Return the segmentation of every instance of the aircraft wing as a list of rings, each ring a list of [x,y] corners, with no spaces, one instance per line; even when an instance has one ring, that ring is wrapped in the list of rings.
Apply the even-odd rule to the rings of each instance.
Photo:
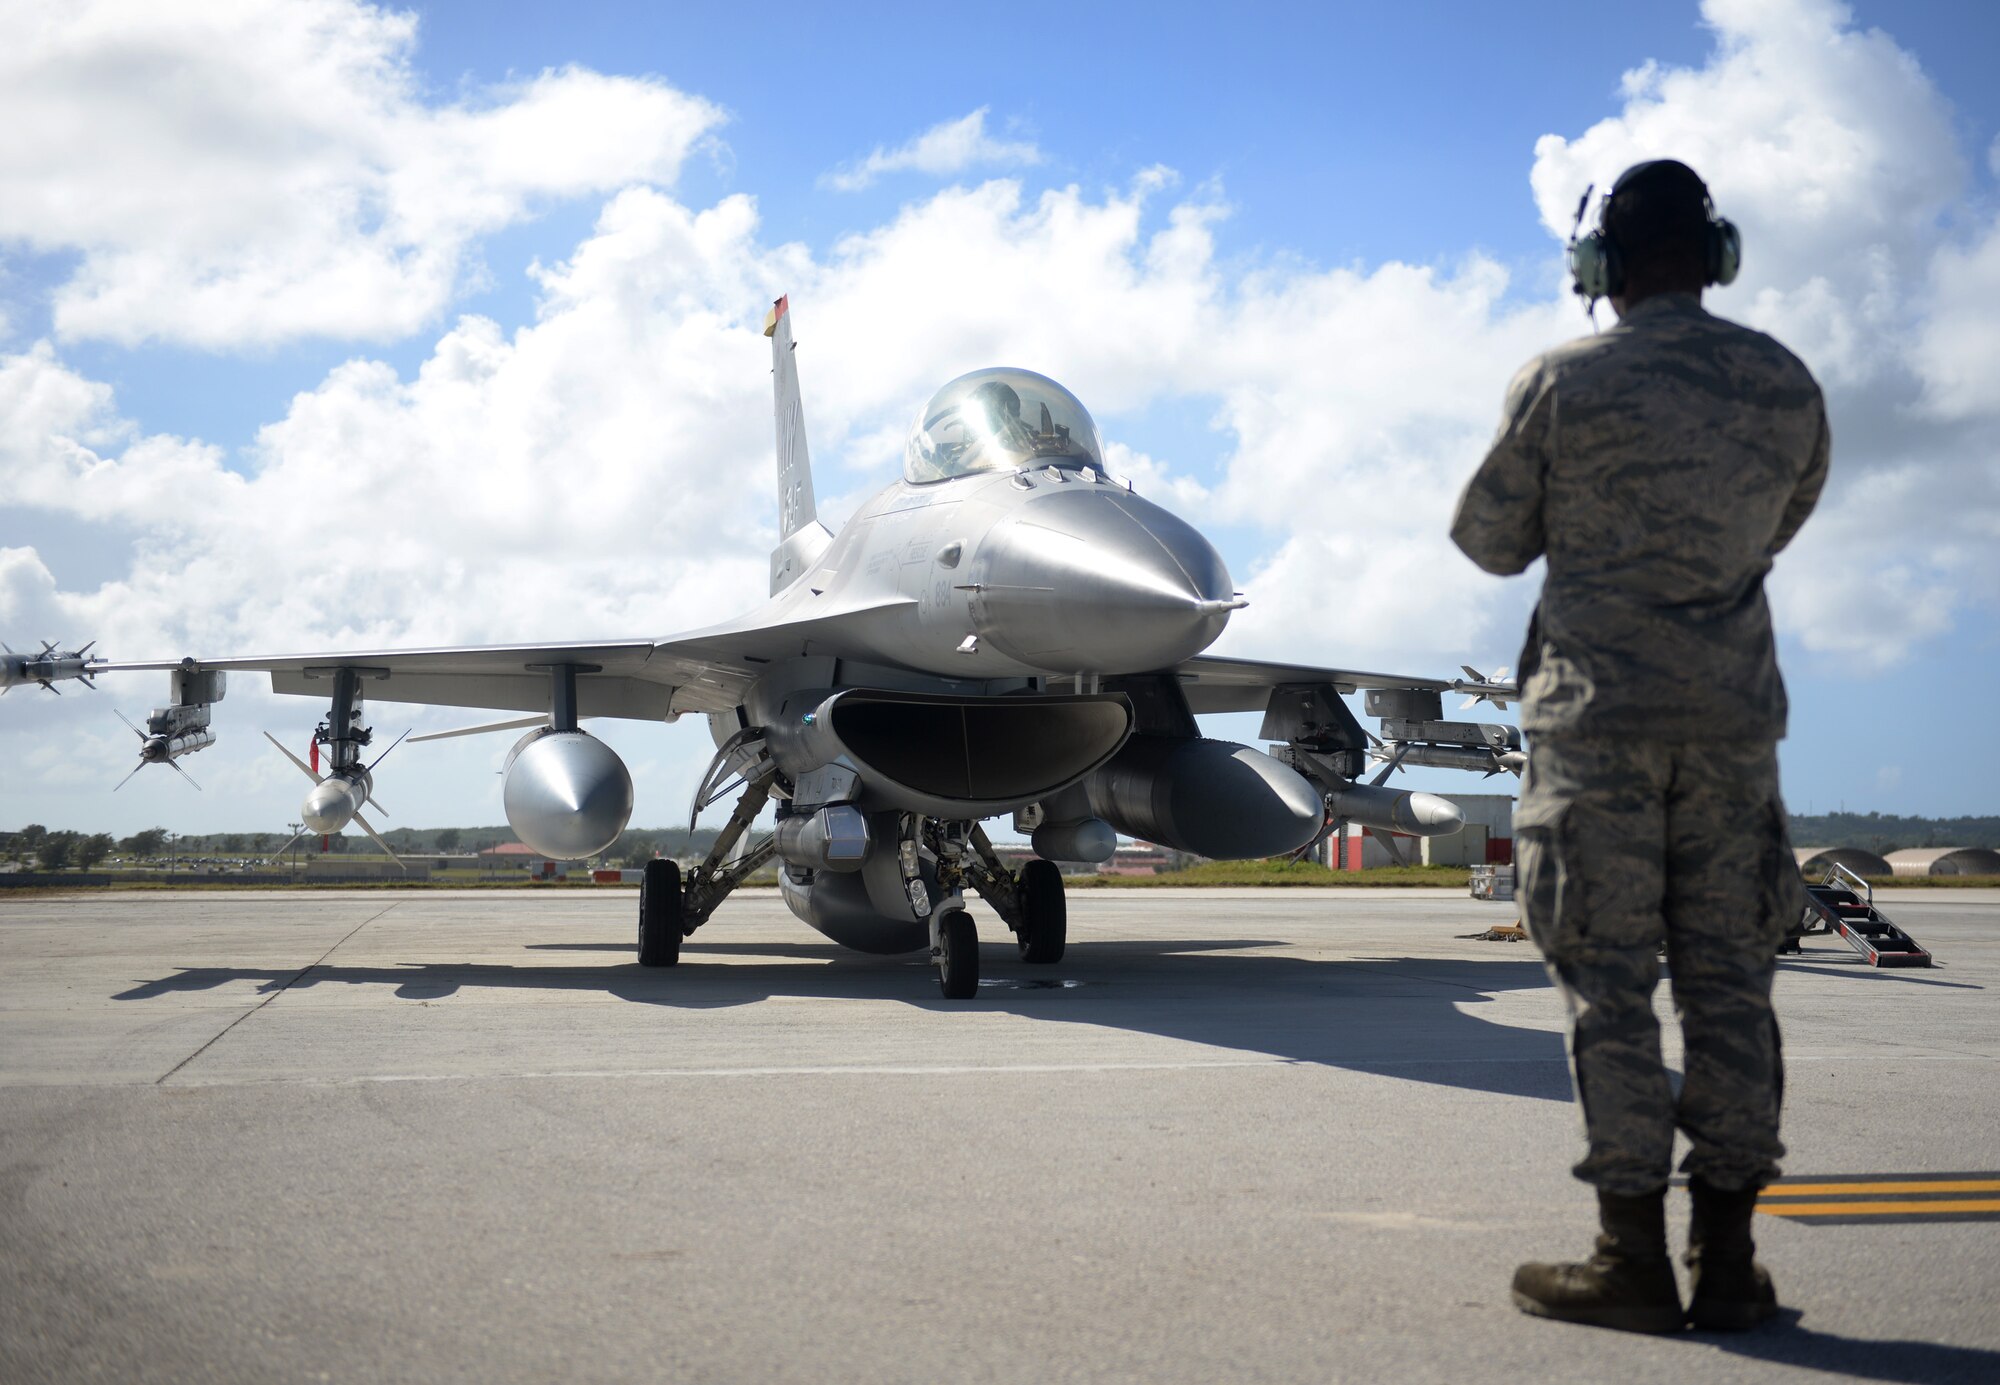
[[[1182,662],[1176,669],[1191,711],[1197,714],[1264,711],[1275,687],[1288,684],[1333,685],[1342,695],[1369,688],[1472,691],[1473,686],[1464,681],[1278,663],[1266,661],[1201,655]]]
[[[872,602],[850,603],[804,616],[768,613],[666,639],[322,652],[283,655],[193,659],[201,670],[269,673],[274,693],[324,697],[330,694],[333,671],[351,667],[363,676],[362,695],[370,701],[546,713],[551,701],[549,667],[560,664],[576,665],[578,715],[657,721],[677,713],[723,711],[736,706],[765,663],[809,651],[823,628],[910,600],[901,596]],[[122,661],[91,659],[89,673],[172,670],[183,667],[183,660]]]

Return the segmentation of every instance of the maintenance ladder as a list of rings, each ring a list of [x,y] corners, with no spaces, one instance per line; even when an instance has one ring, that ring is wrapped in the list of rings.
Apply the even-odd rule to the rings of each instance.
[[[1819,884],[1807,883],[1808,907],[1782,950],[1800,952],[1800,939],[1807,934],[1837,934],[1850,944],[1873,967],[1928,967],[1934,964],[1931,954],[1885,917],[1874,905],[1871,886],[1846,866],[1835,863]]]

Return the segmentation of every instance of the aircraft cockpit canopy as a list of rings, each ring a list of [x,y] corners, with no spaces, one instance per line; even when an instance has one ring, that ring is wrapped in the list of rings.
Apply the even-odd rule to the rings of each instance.
[[[912,483],[926,483],[977,473],[1045,466],[1104,469],[1102,442],[1093,419],[1077,398],[1049,377],[1017,368],[989,368],[962,375],[940,388],[918,415],[905,448],[905,479]]]

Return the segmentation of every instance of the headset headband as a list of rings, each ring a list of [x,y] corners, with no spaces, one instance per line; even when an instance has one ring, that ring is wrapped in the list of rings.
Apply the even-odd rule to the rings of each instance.
[[[1623,294],[1625,275],[1622,253],[1607,225],[1615,198],[1635,184],[1673,168],[1682,172],[1699,188],[1703,213],[1703,268],[1705,285],[1727,285],[1736,279],[1741,263],[1741,236],[1734,224],[1716,214],[1706,183],[1686,165],[1670,158],[1638,162],[1621,173],[1601,203],[1597,229],[1579,236],[1591,189],[1580,199],[1568,249],[1568,259],[1576,294],[1586,298],[1588,309],[1593,309],[1597,298]]]

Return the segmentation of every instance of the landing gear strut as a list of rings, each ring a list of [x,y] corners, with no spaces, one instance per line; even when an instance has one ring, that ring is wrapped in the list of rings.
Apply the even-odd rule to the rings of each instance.
[[[1066,902],[1060,871],[1053,862],[1039,859],[1029,860],[1018,873],[1009,870],[992,846],[983,829],[975,824],[965,838],[971,850],[963,855],[963,878],[990,904],[1014,933],[1023,962],[1044,965],[1060,962],[1066,947]]]
[[[915,916],[928,918],[932,961],[937,968],[942,992],[947,999],[971,999],[977,994],[979,975],[978,937],[975,922],[963,906],[962,890],[978,866],[969,849],[978,830],[975,823],[905,814],[900,818],[896,856],[904,891]],[[935,872],[928,882],[924,876],[927,868]],[[933,884],[939,895],[933,899]]]
[[[639,963],[646,967],[666,967],[678,964],[681,940],[705,922],[728,894],[773,855],[775,840],[771,835],[739,852],[748,828],[770,798],[776,774],[757,733],[741,733],[721,748],[696,793],[690,829],[702,809],[740,787],[738,804],[703,860],[691,868],[684,880],[677,861],[649,860],[641,884],[638,932]]]

